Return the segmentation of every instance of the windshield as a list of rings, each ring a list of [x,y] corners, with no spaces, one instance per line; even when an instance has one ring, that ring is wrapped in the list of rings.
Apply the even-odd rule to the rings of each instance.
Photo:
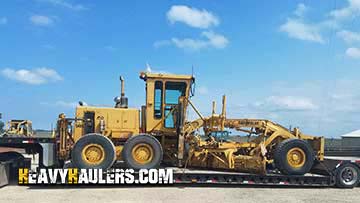
[[[210,136],[212,136],[218,141],[225,141],[229,139],[229,132],[227,131],[214,131],[210,133]]]

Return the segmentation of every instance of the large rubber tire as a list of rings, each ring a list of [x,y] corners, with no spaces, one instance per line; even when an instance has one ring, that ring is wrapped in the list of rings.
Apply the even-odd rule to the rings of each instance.
[[[136,170],[141,169],[147,169],[160,167],[159,166],[163,158],[163,151],[162,147],[160,143],[155,137],[148,135],[137,135],[128,139],[124,146],[124,148],[122,152],[123,158],[127,166],[128,167]],[[145,163],[141,163],[135,159],[133,150],[136,150],[137,147],[144,144],[148,147],[150,147],[152,152],[151,158],[149,158],[149,162]]]
[[[359,185],[360,179],[360,172],[359,168],[355,165],[350,163],[346,163],[337,168],[336,171],[336,186],[340,188],[353,188]]]
[[[116,152],[115,147],[111,140],[108,138],[104,136],[99,134],[94,133],[92,134],[88,134],[80,138],[75,144],[71,154],[71,163],[72,163],[74,167],[79,168],[90,169],[88,168],[101,169],[109,169],[114,163],[116,159]],[[101,146],[103,151],[102,157],[104,158],[95,164],[91,164],[87,161],[86,161],[84,156],[83,155],[83,151],[87,147],[92,145]]]
[[[282,142],[276,146],[274,157],[275,166],[279,169],[282,174],[289,175],[303,175],[309,172],[311,169],[313,165],[314,161],[314,153],[310,145],[306,141],[298,139],[287,139]],[[299,165],[300,166],[295,167],[290,164],[287,158],[288,152],[291,150],[295,149],[297,148],[301,149],[305,156],[304,157],[304,163]]]

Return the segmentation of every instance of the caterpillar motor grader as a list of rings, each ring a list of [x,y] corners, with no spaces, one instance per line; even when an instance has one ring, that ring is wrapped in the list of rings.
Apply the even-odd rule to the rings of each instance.
[[[140,72],[140,79],[145,80],[146,102],[140,109],[128,108],[128,100],[124,92],[124,81],[121,76],[121,96],[115,98],[115,106],[112,108],[85,106],[81,103],[76,109],[76,114],[74,118],[68,118],[63,114],[59,115],[56,132],[57,146],[57,154],[62,162],[70,160],[75,167],[82,168],[110,168],[117,159],[125,162],[127,167],[136,169],[157,167],[161,164],[182,167],[190,167],[266,174],[268,168],[274,167],[284,174],[293,175],[300,175],[309,172],[316,160],[322,161],[324,157],[324,138],[306,135],[297,128],[287,129],[271,121],[262,119],[230,119],[226,117],[226,99],[224,95],[221,114],[215,114],[215,103],[213,103],[213,113],[206,118],[199,112],[189,98],[193,96],[195,77],[188,75],[160,74],[145,72]],[[229,130],[246,133],[249,141],[243,142],[237,142],[229,140],[223,135],[228,135]],[[191,107],[200,118],[189,122],[187,116]],[[199,135],[202,130],[204,137]]]
[[[10,136],[14,135],[21,136],[33,136],[34,133],[32,129],[32,122],[29,120],[11,120],[6,123],[5,132],[1,135],[0,136]]]

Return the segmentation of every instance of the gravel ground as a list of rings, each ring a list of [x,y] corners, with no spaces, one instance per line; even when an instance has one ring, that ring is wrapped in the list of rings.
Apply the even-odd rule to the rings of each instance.
[[[79,188],[73,187],[69,188],[59,187],[37,187],[15,186],[7,186],[0,189],[0,203],[11,202],[34,202],[38,203],[45,202],[57,203],[58,202],[74,202],[78,203],[85,202],[150,202],[183,202],[181,203],[193,202],[260,202],[264,203],[269,202],[283,203],[298,202],[319,202],[323,203],[328,202],[338,203],[349,202],[360,202],[360,188],[350,189],[316,188],[273,188],[241,187],[234,188],[226,187],[125,187],[114,187],[110,188],[90,187],[83,187]]]

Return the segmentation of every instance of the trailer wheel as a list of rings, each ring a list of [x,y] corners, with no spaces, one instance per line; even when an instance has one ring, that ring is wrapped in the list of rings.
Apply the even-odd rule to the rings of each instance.
[[[302,140],[298,139],[288,139],[278,144],[275,150],[274,157],[274,161],[276,166],[283,174],[290,175],[301,175],[305,174],[310,171],[313,165],[314,161],[314,156],[313,151],[310,145],[306,142]]]
[[[128,139],[124,146],[123,153],[123,157],[125,162],[129,168],[137,169],[144,169],[157,168],[160,164],[162,160],[163,156],[163,151],[160,143],[155,137],[147,135],[138,135],[132,137]]]
[[[88,169],[89,168],[103,169],[107,169],[111,167],[115,161],[116,157],[115,147],[111,140],[103,135],[97,134],[89,134],[82,137],[76,142],[71,154],[72,158],[71,157],[71,162],[75,167]]]
[[[345,163],[336,170],[336,186],[340,188],[352,188],[356,187],[359,183],[360,179],[360,172],[358,167],[353,164],[349,163]]]

